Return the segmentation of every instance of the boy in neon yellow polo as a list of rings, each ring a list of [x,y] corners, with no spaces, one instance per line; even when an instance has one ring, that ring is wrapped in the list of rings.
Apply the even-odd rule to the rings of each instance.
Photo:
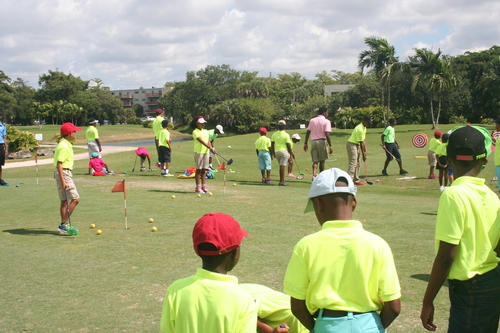
[[[363,161],[366,161],[367,157],[367,150],[365,140],[367,127],[372,124],[372,120],[370,116],[366,115],[362,117],[361,123],[355,127],[351,135],[346,144],[346,149],[347,149],[349,165],[348,169],[348,173],[351,177],[355,185],[361,186],[365,185],[360,182],[360,176],[359,178],[360,170],[360,153],[361,153]]]
[[[261,172],[262,179],[262,183],[266,183],[270,184],[274,182],[270,178],[271,171],[272,167],[272,155],[270,151],[271,145],[271,140],[267,136],[267,130],[264,126],[259,129],[260,136],[255,143],[256,152],[258,159],[258,165]]]
[[[80,201],[79,196],[72,178],[72,172],[74,161],[72,144],[76,139],[76,131],[80,131],[82,129],[68,122],[62,125],[60,131],[62,137],[57,146],[54,156],[54,161],[53,163],[56,168],[54,172],[54,177],[56,181],[60,202],[60,210],[61,222],[57,230],[62,234],[68,234],[69,224],[68,208],[71,216],[76,206]],[[70,200],[69,204],[66,200]]]
[[[273,157],[278,160],[279,166],[279,171],[280,177],[279,186],[289,186],[285,181],[285,168],[288,164],[294,157],[292,146],[292,141],[289,134],[284,130],[286,125],[285,119],[278,122],[278,130],[271,137],[271,152]]]
[[[461,126],[453,129],[448,139],[447,152],[448,161],[452,163],[456,179],[450,187],[443,192],[440,198],[436,221],[435,238],[437,252],[424,298],[420,318],[425,329],[435,331],[437,327],[434,323],[434,307],[433,302],[445,280],[448,278],[450,303],[451,303],[448,329],[450,333],[466,332],[497,333],[500,316],[500,269],[498,265],[500,261],[500,219],[498,215],[500,207],[498,196],[485,185],[485,180],[477,177],[487,162],[487,157],[491,151],[491,136],[485,128],[473,126]]]
[[[238,286],[238,278],[227,274],[238,264],[240,253],[240,243],[248,234],[231,216],[221,213],[208,213],[198,220],[193,229],[193,243],[195,252],[202,260],[202,268],[198,268],[195,275],[176,281],[168,287],[164,302],[161,320],[161,329],[163,333],[255,333],[257,325],[257,316],[256,305],[250,294]]]
[[[161,124],[162,128],[158,134],[158,153],[159,161],[161,165],[161,176],[165,177],[174,175],[170,173],[170,168],[172,147],[170,138],[170,134],[168,128],[169,123],[167,119],[164,119]]]
[[[352,214],[357,204],[355,196],[357,190],[350,176],[345,172],[337,168],[322,171],[313,182],[310,190],[308,202],[305,212],[314,210],[321,227],[320,231],[302,238],[295,247],[284,278],[284,292],[291,296],[291,308],[293,313],[305,327],[315,333],[334,332],[383,332],[400,313],[400,287],[391,250],[386,242],[378,236],[364,230],[360,222],[352,219]]]

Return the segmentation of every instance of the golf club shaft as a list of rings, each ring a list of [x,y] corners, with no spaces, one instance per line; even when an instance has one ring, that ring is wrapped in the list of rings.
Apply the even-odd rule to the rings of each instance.
[[[295,158],[293,158],[294,161],[296,165],[299,175],[305,175],[305,174],[301,172],[299,167],[298,163],[297,163]]]
[[[229,162],[229,160],[228,160],[221,155],[217,152],[215,154],[217,155],[227,162]]]
[[[399,162],[402,160],[397,158],[392,154],[392,153],[381,145],[383,149],[397,161]]]
[[[135,172],[135,168],[137,160],[138,155],[137,154],[134,162],[134,166],[132,170],[130,171]]]

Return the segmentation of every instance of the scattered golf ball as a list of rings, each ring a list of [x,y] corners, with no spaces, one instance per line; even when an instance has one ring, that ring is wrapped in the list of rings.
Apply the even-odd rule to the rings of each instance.
[[[90,227],[92,229],[96,228],[95,227],[95,224],[91,224]]]
[[[236,186],[236,183],[233,183],[233,186]]]
[[[172,199],[175,199],[177,197],[174,195],[172,195]]]
[[[97,236],[98,235],[102,234],[102,231],[101,230],[97,230],[96,234],[97,232]]]
[[[375,182],[379,182],[381,180],[377,179],[376,178]]]
[[[228,146],[229,149],[231,149],[231,146]]]
[[[157,231],[157,228],[156,227],[152,227],[151,231],[153,232]]]
[[[309,171],[308,167],[307,169],[306,167],[305,171]]]
[[[201,194],[196,195],[200,198],[201,196]]]
[[[16,184],[16,187],[19,187],[19,184]]]
[[[149,218],[149,223],[155,222],[154,221],[154,219],[153,218]]]

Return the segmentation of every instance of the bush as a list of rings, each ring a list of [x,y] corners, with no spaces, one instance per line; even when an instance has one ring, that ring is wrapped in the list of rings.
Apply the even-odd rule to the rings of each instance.
[[[142,125],[143,123],[141,119],[136,117],[131,117],[126,120],[127,124],[133,124]]]
[[[148,128],[152,128],[153,126],[153,121],[146,121],[142,123],[143,127]]]
[[[467,124],[468,122],[466,118],[462,116],[451,116],[449,119],[449,123],[454,124]]]
[[[7,131],[7,140],[9,144],[9,152],[16,152],[22,150],[28,150],[32,151],[39,146],[38,142],[35,138],[35,136],[33,133],[26,131],[20,131],[13,126],[8,126]]]
[[[485,125],[491,125],[493,123],[494,119],[492,118],[483,118],[480,123],[480,124]]]

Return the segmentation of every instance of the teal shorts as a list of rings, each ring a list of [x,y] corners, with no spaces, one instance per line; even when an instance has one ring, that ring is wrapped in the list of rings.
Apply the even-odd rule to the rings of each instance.
[[[314,328],[310,333],[336,333],[340,332],[345,333],[385,333],[386,331],[383,326],[379,314],[376,312],[369,312],[361,314],[354,314],[348,311],[348,315],[344,317],[322,317],[323,309],[320,309],[319,314],[316,320]]]

